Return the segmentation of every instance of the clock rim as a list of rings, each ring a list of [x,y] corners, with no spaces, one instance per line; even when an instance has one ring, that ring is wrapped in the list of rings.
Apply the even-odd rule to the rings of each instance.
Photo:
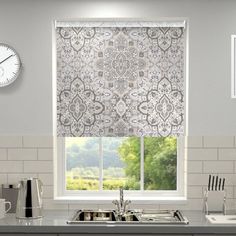
[[[12,79],[6,83],[5,83],[1,85],[0,83],[0,88],[5,87],[13,83],[19,76],[21,72],[22,68],[22,64],[19,54],[16,50],[16,49],[9,45],[9,44],[2,42],[0,42],[0,47],[3,46],[10,48],[16,55],[18,59],[20,64],[19,63],[19,68],[18,70]]]

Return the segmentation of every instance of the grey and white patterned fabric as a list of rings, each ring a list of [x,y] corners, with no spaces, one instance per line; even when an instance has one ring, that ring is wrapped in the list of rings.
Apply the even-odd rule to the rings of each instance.
[[[167,28],[161,27],[57,27],[57,135],[65,137],[114,136],[178,136],[184,133],[184,51],[185,40],[183,27],[171,27]]]

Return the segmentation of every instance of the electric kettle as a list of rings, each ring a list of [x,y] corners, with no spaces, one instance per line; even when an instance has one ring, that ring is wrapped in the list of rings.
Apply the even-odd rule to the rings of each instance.
[[[43,194],[42,187],[42,182],[37,178],[25,178],[19,181],[19,189],[17,202],[16,213],[16,218],[27,219],[37,218],[41,218],[42,216],[42,192]]]

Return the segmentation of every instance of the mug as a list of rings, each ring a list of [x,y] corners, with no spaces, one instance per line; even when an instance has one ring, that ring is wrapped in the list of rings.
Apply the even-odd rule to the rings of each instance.
[[[11,208],[11,202],[7,201],[4,200],[6,199],[0,199],[0,219],[5,217],[5,215]],[[8,205],[8,207],[6,210],[6,205]]]

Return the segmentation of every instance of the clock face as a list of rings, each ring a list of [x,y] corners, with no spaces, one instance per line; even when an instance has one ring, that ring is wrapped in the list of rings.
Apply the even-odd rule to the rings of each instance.
[[[18,76],[20,72],[21,66],[21,62],[19,57],[17,53],[13,48],[8,45],[0,43],[0,87],[3,87],[8,85],[15,81]]]

